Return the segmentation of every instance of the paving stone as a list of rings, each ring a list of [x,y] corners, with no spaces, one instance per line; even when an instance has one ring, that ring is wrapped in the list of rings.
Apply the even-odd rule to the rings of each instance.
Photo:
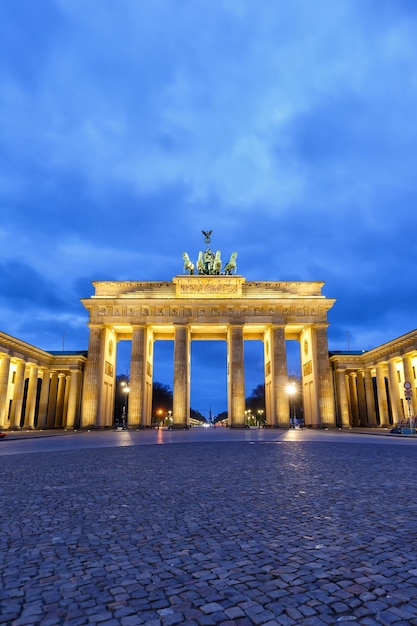
[[[0,470],[8,477],[0,526],[0,624],[19,626],[91,625],[102,626],[168,626],[185,623],[189,626],[291,626],[321,626],[352,621],[365,626],[417,624],[417,557],[407,541],[399,541],[397,537],[410,537],[414,531],[416,512],[408,485],[403,482],[401,468],[414,466],[414,446],[360,444],[353,449],[349,444],[293,443],[277,446],[239,442],[211,445],[195,443],[170,446],[137,446],[0,457]],[[364,480],[363,467],[372,475],[379,475],[381,462],[390,466],[389,483]],[[213,467],[227,467],[227,479],[220,479]],[[114,482],[114,467],[118,472],[118,482]]]

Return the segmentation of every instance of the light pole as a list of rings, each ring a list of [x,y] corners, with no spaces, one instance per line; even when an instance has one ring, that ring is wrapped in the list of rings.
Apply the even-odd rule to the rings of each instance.
[[[258,425],[260,429],[261,427],[261,421],[263,424],[263,418],[264,410],[260,409],[259,408],[257,412],[258,416]]]
[[[290,426],[290,428],[295,428],[295,412],[294,395],[297,391],[295,382],[293,380],[292,382],[288,382],[286,389],[289,399]]]
[[[130,391],[130,386],[129,381],[126,380],[121,382],[122,391],[124,394],[124,403],[122,413],[122,428],[124,431],[127,427],[127,401],[128,395]]]

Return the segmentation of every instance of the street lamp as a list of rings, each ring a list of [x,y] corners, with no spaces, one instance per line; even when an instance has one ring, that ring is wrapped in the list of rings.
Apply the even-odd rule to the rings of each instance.
[[[127,427],[127,401],[128,395],[130,391],[130,385],[128,381],[122,381],[121,383],[122,391],[124,394],[124,403],[122,413],[122,428],[124,431]]]
[[[289,399],[290,419],[290,428],[295,428],[295,409],[294,396],[297,390],[296,388],[296,384],[294,381],[290,382],[286,385],[286,391],[288,395]]]
[[[157,409],[156,412],[156,416],[157,426],[158,430],[161,425],[162,418],[163,412],[163,410],[161,409]]]
[[[263,422],[263,418],[264,410],[260,409],[259,408],[257,412],[258,416],[258,421],[259,429],[261,426],[261,422]]]

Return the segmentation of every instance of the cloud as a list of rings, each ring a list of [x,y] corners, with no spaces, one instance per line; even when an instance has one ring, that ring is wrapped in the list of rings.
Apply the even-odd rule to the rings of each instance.
[[[177,4],[164,0],[108,0],[55,0],[50,2],[18,0],[0,5],[0,274],[1,297],[0,324],[9,332],[59,347],[65,327],[79,350],[87,346],[86,314],[78,298],[91,296],[93,280],[169,280],[182,271],[182,253],[186,250],[194,261],[204,245],[200,229],[213,229],[212,248],[220,249],[224,260],[236,249],[239,272],[249,280],[325,280],[324,294],[338,300],[330,315],[329,344],[344,346],[348,330],[352,347],[368,348],[415,327],[416,291],[410,283],[416,271],[416,242],[417,50],[415,44],[417,17],[415,2],[379,0],[326,0],[265,3],[189,0]],[[255,372],[258,356],[248,356]]]

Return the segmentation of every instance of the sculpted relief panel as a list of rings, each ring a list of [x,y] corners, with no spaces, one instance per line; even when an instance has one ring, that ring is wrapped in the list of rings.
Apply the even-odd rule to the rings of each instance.
[[[91,321],[98,323],[116,323],[120,324],[143,323],[169,323],[183,318],[185,322],[197,321],[203,317],[207,323],[211,318],[217,320],[221,319],[225,322],[238,319],[244,322],[282,323],[289,322],[315,323],[327,320],[327,309],[323,306],[298,306],[292,305],[284,306],[265,304],[257,306],[249,306],[238,303],[234,306],[224,303],[217,301],[197,305],[193,304],[182,306],[165,304],[153,306],[124,306],[105,304],[91,308]]]

